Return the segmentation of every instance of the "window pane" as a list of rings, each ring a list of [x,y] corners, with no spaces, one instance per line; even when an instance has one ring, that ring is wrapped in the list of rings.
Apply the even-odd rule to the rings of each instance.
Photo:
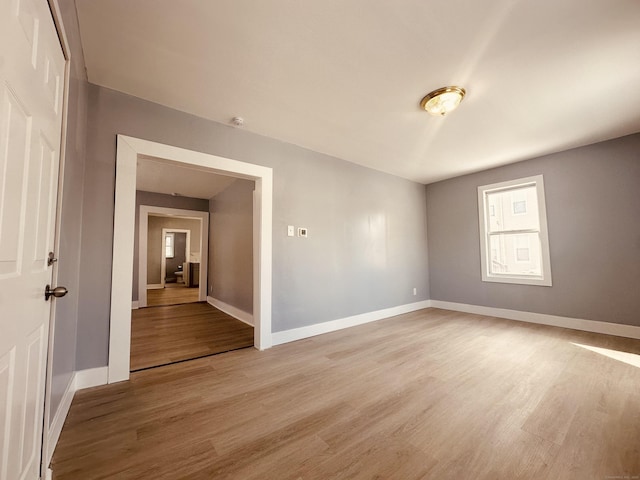
[[[513,189],[490,192],[486,196],[491,214],[489,218],[489,232],[498,232],[512,230],[539,230],[539,222],[537,193],[535,185],[519,187]]]
[[[173,258],[174,256],[174,233],[170,233],[165,235],[165,257],[168,258]]]
[[[516,214],[525,214],[527,210],[527,207],[526,200],[521,200],[523,201],[514,201],[513,204],[513,213]]]
[[[495,234],[489,236],[491,257],[489,260],[489,272],[493,275],[507,275],[542,276],[541,248],[539,234],[535,233],[528,233],[526,234]]]
[[[528,248],[516,248],[516,260],[520,262],[526,262],[530,261],[530,249]]]

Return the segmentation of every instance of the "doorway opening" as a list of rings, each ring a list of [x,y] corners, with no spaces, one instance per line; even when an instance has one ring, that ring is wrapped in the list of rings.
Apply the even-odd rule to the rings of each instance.
[[[161,235],[160,256],[148,255],[148,268],[160,261],[160,286],[155,288],[147,278],[147,306],[173,305],[197,302],[199,292],[193,288],[199,287],[199,274],[200,262],[193,262],[190,245],[191,230],[162,228]]]
[[[140,205],[138,226],[137,245],[134,254],[138,260],[134,266],[133,276],[134,284],[132,305],[133,309],[162,305],[170,305],[203,301],[207,301],[208,256],[209,244],[209,212],[194,211],[146,205]]]
[[[255,186],[253,193],[253,344],[258,349],[270,348],[271,344],[271,284],[272,204],[272,169],[265,167],[125,136],[118,134],[117,155],[116,196],[114,222],[114,249],[112,275],[111,318],[108,383],[129,379],[131,336],[131,296],[133,277],[133,253],[135,216],[136,176],[137,163],[139,159],[150,158],[199,170],[253,181]],[[204,286],[206,295],[206,285],[201,276],[200,291]]]
[[[134,300],[131,323],[130,371],[134,372],[253,346],[254,334],[252,308],[253,269],[252,258],[253,202],[254,182],[145,159],[137,162],[136,202],[139,217],[136,254],[139,261],[134,264]],[[219,299],[229,299],[247,318],[234,313],[235,317],[220,309]],[[184,210],[167,206],[189,206],[200,210]],[[167,194],[175,189],[182,193],[178,196]],[[229,290],[235,295],[228,298]]]

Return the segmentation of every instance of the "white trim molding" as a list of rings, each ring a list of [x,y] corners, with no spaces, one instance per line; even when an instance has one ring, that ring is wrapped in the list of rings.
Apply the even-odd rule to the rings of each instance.
[[[636,326],[591,320],[580,319],[568,317],[506,309],[449,302],[436,300],[431,300],[431,306],[435,308],[502,318],[512,320],[584,331],[636,339],[640,339],[640,327]]]
[[[175,233],[186,233],[185,250],[185,263],[190,262],[191,246],[191,230],[187,229],[171,228],[162,228],[161,241],[161,283],[164,289],[166,285],[166,246],[165,239],[167,235],[171,234],[173,238],[173,247],[175,257]],[[208,261],[205,254],[205,259],[203,259],[201,264],[199,281],[200,289],[199,295],[204,298],[199,298],[200,301],[206,297],[206,285]],[[204,252],[203,246],[208,246],[208,236],[209,226],[208,222],[209,212],[202,212],[206,214],[207,221],[199,220],[202,236],[200,243],[200,257]],[[183,280],[186,286],[187,279],[183,277]],[[188,272],[184,271],[183,276]],[[206,235],[206,241],[203,239]],[[203,284],[202,278],[205,279]],[[146,300],[146,291],[145,298]]]
[[[137,301],[132,301],[132,310],[140,309],[139,308],[139,302]]]
[[[148,225],[150,216],[175,217],[192,220],[200,222],[201,235],[199,244],[200,254],[199,301],[204,301],[206,297],[206,289],[208,270],[209,218],[208,212],[144,205],[140,205],[139,212],[138,243],[139,243],[138,256],[138,298],[139,308],[147,307],[147,290],[165,288],[166,260],[164,256],[164,244],[161,245],[162,258],[161,263],[161,284],[147,284],[148,262],[148,249],[144,247],[148,242]],[[187,233],[187,241],[185,245],[185,260],[189,261],[190,243],[190,232],[184,229],[172,228],[162,228],[162,238],[164,238],[165,230],[171,232],[182,232]]]
[[[254,294],[253,316],[254,320],[254,346],[261,350],[271,347],[272,282],[273,172],[271,168],[127,136],[117,135],[116,171],[111,298],[108,381],[112,383],[129,379],[131,324],[131,294],[133,287],[133,256],[137,157],[144,155],[230,176],[255,181],[254,208],[253,290]]]
[[[229,315],[253,327],[253,315],[249,313],[213,297],[207,295],[207,303]]]
[[[76,392],[83,389],[107,384],[108,376],[108,367],[100,367],[86,370],[77,371],[73,373],[63,395],[48,432],[47,450],[45,454],[46,465],[49,466],[58,441]]]
[[[76,389],[80,390],[97,386],[106,385],[108,382],[108,366],[82,370],[76,372]]]
[[[48,431],[47,451],[45,452],[45,465],[49,466],[58,441],[73,400],[76,390],[76,374],[74,373],[71,377],[56,411]]]
[[[384,319],[398,315],[415,311],[431,307],[431,300],[422,301],[398,306],[365,313],[343,318],[302,327],[278,332],[274,332],[272,337],[273,345],[278,345],[310,337],[335,331]]]

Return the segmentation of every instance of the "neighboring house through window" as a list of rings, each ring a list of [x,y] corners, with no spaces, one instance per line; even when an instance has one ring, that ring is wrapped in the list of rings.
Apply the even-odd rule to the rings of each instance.
[[[551,286],[551,274],[543,179],[541,175],[478,187],[479,223],[480,227],[482,280],[491,282],[512,283]]]
[[[173,258],[175,254],[175,238],[174,233],[168,233],[166,234],[165,235],[165,258]]]

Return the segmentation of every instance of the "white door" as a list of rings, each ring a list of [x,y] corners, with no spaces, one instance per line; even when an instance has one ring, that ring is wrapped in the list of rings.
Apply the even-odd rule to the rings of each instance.
[[[65,62],[49,8],[46,0],[0,0],[0,480],[38,479],[40,467],[47,340],[51,301],[44,300],[44,287],[52,282],[51,268],[47,264],[47,257],[53,246],[62,117],[62,103]]]

